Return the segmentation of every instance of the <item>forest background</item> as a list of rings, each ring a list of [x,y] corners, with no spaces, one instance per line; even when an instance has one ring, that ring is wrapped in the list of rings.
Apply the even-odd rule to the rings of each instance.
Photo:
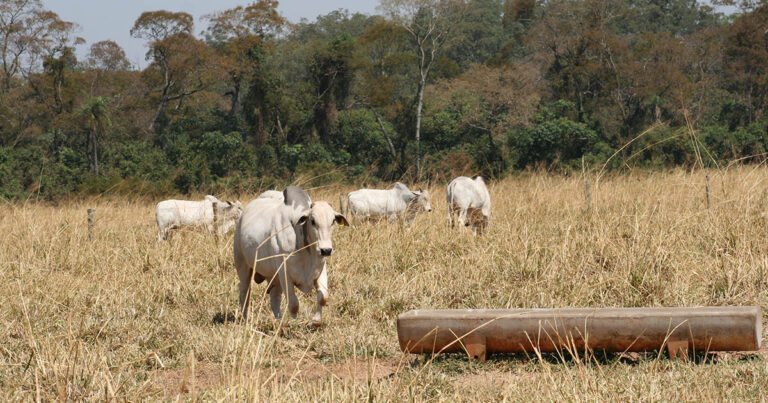
[[[180,193],[252,192],[298,180],[314,186],[335,182],[375,184],[380,181],[445,181],[458,174],[480,174],[495,179],[532,169],[567,173],[584,170],[716,166],[734,162],[762,163],[768,153],[768,2],[719,0],[711,4],[685,0],[382,0],[376,16],[340,10],[292,25],[278,12],[276,0],[261,0],[208,15],[198,22],[185,12],[147,11],[136,20],[130,35],[147,41],[147,67],[140,71],[130,64],[118,43],[107,40],[90,44],[88,53],[78,61],[76,47],[85,45],[76,22],[63,21],[39,0],[0,0],[0,198],[54,200],[82,195],[110,193],[155,196]],[[738,11],[727,15],[717,10],[726,4]]]

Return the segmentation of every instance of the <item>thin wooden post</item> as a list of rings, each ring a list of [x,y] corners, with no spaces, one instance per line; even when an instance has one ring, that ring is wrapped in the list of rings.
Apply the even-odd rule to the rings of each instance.
[[[92,239],[93,234],[94,220],[95,222],[94,217],[95,209],[89,208],[87,210],[87,215],[88,235],[88,239]]]
[[[346,214],[344,202],[344,198],[342,194],[340,194],[339,197],[339,210],[342,215],[344,215]]]
[[[710,182],[709,175],[706,175],[706,199],[707,209],[710,209],[711,207],[710,194]]]
[[[585,197],[587,205],[587,209],[591,209],[592,205],[591,189],[589,180],[587,179],[585,182]]]

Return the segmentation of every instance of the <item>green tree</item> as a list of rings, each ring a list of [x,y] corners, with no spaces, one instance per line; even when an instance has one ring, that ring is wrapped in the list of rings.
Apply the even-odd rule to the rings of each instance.
[[[461,0],[449,0],[445,1],[433,0],[382,0],[380,7],[392,21],[403,27],[411,36],[417,56],[418,66],[417,90],[415,105],[415,133],[414,137],[416,144],[416,177],[421,178],[420,150],[422,110],[424,103],[424,91],[428,82],[429,76],[445,44],[454,38],[455,29],[468,4]]]
[[[88,138],[89,160],[95,176],[100,174],[99,163],[99,155],[98,151],[99,145],[99,139],[105,138],[107,129],[111,126],[111,113],[109,107],[109,99],[99,96],[87,98],[78,110],[79,115],[83,116],[87,123],[89,133]]]
[[[172,101],[178,101],[177,110],[181,105],[184,99],[207,88],[210,83],[212,70],[216,67],[210,57],[209,48],[191,34],[194,26],[192,15],[182,12],[162,11],[145,12],[136,20],[130,32],[132,36],[148,40],[149,50],[146,58],[152,62],[145,71],[146,80],[152,88],[152,92],[159,95],[155,112],[147,130],[152,131],[168,105]]]
[[[315,114],[314,123],[320,138],[326,141],[333,127],[335,126],[339,105],[344,106],[349,95],[356,70],[361,66],[357,51],[356,41],[348,34],[343,34],[327,43],[317,43],[308,65],[309,75],[312,80],[316,90],[317,105],[314,112]]]
[[[254,75],[259,74],[264,54],[274,50],[269,41],[282,30],[286,22],[277,10],[278,1],[274,0],[260,0],[244,7],[240,6],[203,17],[210,22],[205,32],[206,42],[216,50],[221,57],[221,62],[228,78],[228,88],[225,93],[230,99],[230,107],[229,116],[232,120],[240,107],[241,95],[246,84],[254,79]]]

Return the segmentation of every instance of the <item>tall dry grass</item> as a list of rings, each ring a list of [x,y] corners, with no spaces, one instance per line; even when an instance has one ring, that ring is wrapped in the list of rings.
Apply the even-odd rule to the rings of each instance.
[[[762,355],[700,357],[692,362],[670,361],[653,354],[633,356],[493,356],[485,363],[470,362],[459,354],[435,358],[402,355],[398,348],[394,318],[405,310],[419,308],[680,306],[713,305],[768,305],[768,168],[740,167],[725,171],[645,173],[603,178],[592,189],[592,208],[586,209],[583,178],[530,174],[489,185],[494,204],[492,223],[484,237],[474,237],[469,230],[450,230],[443,186],[432,187],[434,212],[420,215],[409,225],[379,223],[335,230],[335,252],[329,264],[330,297],[322,328],[314,331],[308,321],[315,295],[301,296],[300,319],[272,321],[263,284],[254,288],[253,318],[245,326],[228,320],[237,312],[237,277],[232,267],[231,234],[220,241],[201,231],[178,232],[171,243],[157,243],[152,203],[115,200],[66,203],[58,207],[32,204],[0,206],[0,399],[108,399],[143,400],[187,398],[210,400],[280,399],[291,400],[448,400],[532,399],[553,400],[687,400],[762,399],[768,383],[768,366]],[[313,199],[338,203],[338,195],[350,189],[326,188],[311,193]],[[90,206],[97,210],[93,239],[88,238],[85,210]],[[709,173],[712,186],[712,209],[705,208],[704,174]]]

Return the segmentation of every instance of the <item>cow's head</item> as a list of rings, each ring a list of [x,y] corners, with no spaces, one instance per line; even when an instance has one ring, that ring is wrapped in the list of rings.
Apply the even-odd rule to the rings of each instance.
[[[232,226],[234,226],[237,221],[241,216],[243,212],[243,208],[241,202],[237,201],[232,201],[220,202],[222,201],[216,203],[217,213],[219,222],[218,223],[218,228],[221,233],[227,233]]]
[[[425,211],[430,212],[432,211],[431,206],[431,198],[430,194],[427,190],[423,190],[419,189],[418,191],[414,191],[413,193],[415,197],[415,202],[419,207]]]
[[[349,225],[346,219],[342,214],[336,213],[329,203],[323,201],[319,201],[312,204],[310,210],[298,220],[297,224],[303,226],[306,241],[312,250],[318,253],[322,256],[330,256],[333,250],[332,237],[333,227],[335,223],[343,226]]]
[[[219,202],[217,205],[220,213],[224,216],[229,219],[233,219],[237,220],[242,215],[243,209],[242,205],[240,201],[228,201],[224,202]]]
[[[485,209],[469,208],[468,213],[467,220],[465,224],[467,226],[471,226],[478,234],[482,234],[488,226],[490,219],[490,211],[486,212]]]

